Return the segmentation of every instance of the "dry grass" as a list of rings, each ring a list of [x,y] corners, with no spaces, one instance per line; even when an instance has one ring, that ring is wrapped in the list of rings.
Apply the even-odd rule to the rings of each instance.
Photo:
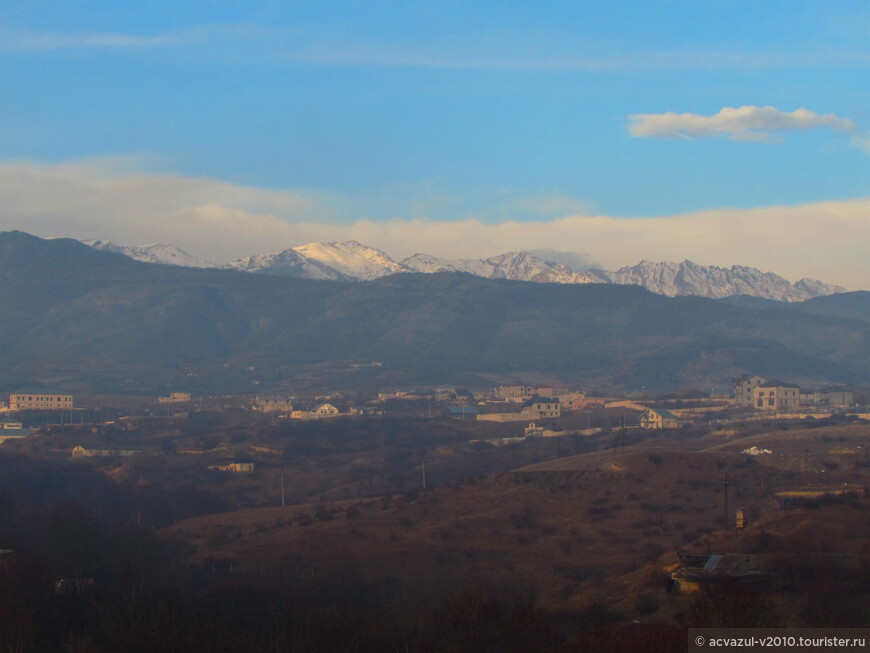
[[[328,574],[347,566],[356,566],[368,579],[403,578],[426,584],[469,575],[516,576],[539,586],[545,605],[564,606],[587,600],[604,586],[611,601],[637,593],[638,580],[631,574],[645,568],[648,575],[663,564],[661,556],[686,547],[733,547],[748,540],[717,532],[722,528],[724,508],[723,480],[728,473],[730,520],[736,507],[744,508],[751,524],[775,532],[807,527],[821,513],[783,512],[775,501],[774,492],[827,483],[866,483],[868,468],[857,463],[868,460],[865,454],[831,454],[832,449],[870,444],[870,428],[847,426],[815,431],[786,431],[712,444],[709,438],[693,443],[701,452],[681,442],[676,452],[660,441],[628,448],[625,454],[597,453],[573,457],[428,491],[417,496],[257,509],[192,518],[167,529],[168,534],[184,537],[195,546],[194,561],[233,564],[235,569],[269,569],[276,573]],[[837,529],[828,530],[844,541],[858,541],[867,535],[854,530],[844,508]],[[748,456],[738,453],[752,444],[774,449],[774,456]]]

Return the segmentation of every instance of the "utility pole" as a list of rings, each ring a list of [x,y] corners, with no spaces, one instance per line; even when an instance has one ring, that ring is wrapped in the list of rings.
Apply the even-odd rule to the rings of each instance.
[[[281,504],[282,508],[285,507],[285,501],[284,478],[284,469],[282,466],[281,477]]]
[[[625,434],[626,428],[625,413],[624,409],[621,414],[621,438],[622,452],[624,455],[625,443]]]
[[[734,485],[733,481],[729,481],[728,477],[728,473],[726,471],[724,480],[721,483],[724,489],[724,511],[723,515],[724,519],[723,525],[726,530],[729,524],[729,513],[728,490],[729,486]]]
[[[625,414],[623,409],[621,414],[620,425],[621,423],[620,433],[614,437],[613,444],[613,452],[614,458],[618,453],[621,445],[624,453],[625,429]]]
[[[422,462],[422,488],[425,492],[426,488],[426,475],[425,462],[425,458]]]

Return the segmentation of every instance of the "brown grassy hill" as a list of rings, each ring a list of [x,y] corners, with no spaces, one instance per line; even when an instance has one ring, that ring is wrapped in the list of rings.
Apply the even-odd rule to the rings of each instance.
[[[731,626],[848,627],[866,625],[870,615],[870,522],[867,518],[870,500],[865,496],[842,500],[834,498],[767,512],[744,530],[720,530],[709,533],[688,544],[683,551],[699,554],[727,553],[760,554],[774,560],[775,574],[747,587],[726,584],[692,596],[666,594],[662,591],[670,572],[678,566],[677,552],[669,552],[656,561],[614,580],[597,598],[616,613],[639,612],[649,618],[670,620],[689,626],[727,625]],[[721,623],[736,618],[738,623]],[[733,599],[741,606],[736,612]]]
[[[658,452],[671,454],[692,452],[714,455],[745,455],[741,453],[753,447],[773,453],[746,457],[763,467],[773,467],[785,470],[812,472],[819,474],[837,473],[838,481],[860,483],[866,476],[864,463],[870,460],[870,427],[866,424],[841,425],[828,427],[796,426],[784,422],[774,430],[745,436],[727,437],[716,433],[695,438],[675,437],[647,440],[619,451],[653,454]],[[612,450],[560,458],[524,467],[519,471],[540,472],[572,471],[594,468],[605,464],[614,455]],[[827,477],[819,476],[809,480],[824,484]]]
[[[609,452],[586,454],[411,495],[360,502],[326,503],[251,510],[193,518],[167,529],[167,534],[184,538],[194,546],[193,560],[237,573],[308,574],[327,577],[348,568],[374,584],[391,578],[424,586],[470,576],[512,577],[538,586],[545,605],[564,606],[587,601],[610,580],[630,573],[658,560],[663,553],[695,545],[722,528],[724,516],[724,478],[729,475],[729,521],[736,506],[745,509],[750,524],[781,524],[770,517],[782,514],[774,493],[781,490],[866,483],[870,426],[844,426],[810,432],[781,431],[713,445],[709,438],[692,446],[705,446],[703,451],[669,451],[663,442],[627,448],[625,454]],[[751,442],[774,450],[774,455],[750,456],[739,453]],[[781,523],[792,525],[791,515]]]

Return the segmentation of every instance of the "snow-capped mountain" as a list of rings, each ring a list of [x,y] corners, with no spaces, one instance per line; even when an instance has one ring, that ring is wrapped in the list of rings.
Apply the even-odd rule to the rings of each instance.
[[[846,291],[841,287],[810,279],[802,279],[794,284],[775,274],[744,266],[723,267],[698,265],[685,259],[682,263],[645,261],[614,271],[595,269],[577,271],[564,264],[549,262],[527,252],[511,252],[483,259],[447,259],[419,253],[398,262],[381,250],[353,241],[312,243],[272,253],[249,256],[221,266],[197,258],[171,245],[160,244],[141,247],[133,247],[107,241],[94,240],[85,242],[95,248],[120,253],[140,261],[200,267],[223,267],[247,272],[321,280],[370,280],[397,273],[463,272],[483,277],[550,283],[607,283],[643,286],[653,292],[670,296],[694,295],[715,298],[744,295],[791,302]]]
[[[349,279],[349,277],[341,272],[312,258],[307,257],[291,248],[279,252],[249,256],[229,263],[225,267],[242,271],[259,273],[280,276],[288,276],[297,278],[337,280]]]
[[[443,259],[419,253],[401,261],[402,265],[414,271],[427,273],[451,271],[460,271],[488,278],[500,278],[538,282],[561,283],[592,283],[600,280],[577,272],[565,265],[545,261],[527,252],[511,252],[484,259]]]
[[[847,289],[840,286],[825,283],[814,279],[804,278],[794,283],[794,287],[800,295],[808,298],[820,296],[825,296],[843,292],[847,292]]]
[[[309,259],[317,261],[339,272],[347,277],[363,280],[370,280],[392,274],[409,271],[408,269],[395,261],[381,250],[364,245],[355,240],[338,242],[312,243],[294,248],[295,251]]]
[[[783,301],[801,301],[812,297],[846,291],[842,288],[814,280],[804,279],[794,284],[775,274],[744,266],[733,266],[729,268],[698,265],[686,259],[683,263],[666,262],[656,263],[644,260],[634,266],[624,267],[614,272],[603,270],[590,271],[610,283],[640,285],[656,293],[671,296],[696,295],[713,298],[720,298],[733,295],[748,295]]]
[[[120,254],[141,262],[176,265],[188,267],[216,267],[215,263],[194,256],[174,245],[163,243],[158,243],[142,246],[132,246],[120,244],[112,241],[94,239],[81,242],[96,249]]]

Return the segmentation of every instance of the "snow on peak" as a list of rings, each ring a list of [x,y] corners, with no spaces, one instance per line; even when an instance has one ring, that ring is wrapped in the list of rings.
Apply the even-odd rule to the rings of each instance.
[[[454,272],[466,272],[480,276],[488,276],[481,265],[485,262],[481,260],[467,259],[450,259],[437,257],[423,253],[418,253],[401,261],[401,265],[414,272],[425,273]]]
[[[668,262],[652,262],[644,260],[634,266],[624,267],[614,272],[595,270],[612,283],[640,285],[656,293],[671,296],[696,295],[714,298],[721,298],[734,295],[747,295],[783,301],[801,301],[817,295],[841,292],[845,289],[818,281],[806,279],[794,284],[776,274],[745,266],[734,265],[730,268],[698,265],[686,259],[682,263]]]
[[[489,258],[487,262],[494,265],[494,274],[504,278],[528,281],[555,283],[590,283],[594,280],[583,274],[576,272],[566,265],[545,261],[527,252],[512,252]]]
[[[311,243],[293,248],[298,253],[308,258],[319,262],[337,271],[346,276],[364,280],[370,280],[392,274],[409,271],[408,268],[396,262],[381,250],[364,245],[355,240],[335,242],[321,242]]]
[[[617,270],[591,269],[579,272],[566,265],[547,261],[525,251],[510,252],[483,259],[450,259],[419,253],[398,262],[381,250],[352,240],[327,242],[316,242],[276,252],[245,257],[221,267],[256,273],[322,280],[371,280],[393,274],[407,272],[433,273],[438,272],[463,272],[482,277],[549,283],[604,283],[640,285],[653,292],[670,296],[693,295],[716,298],[738,295],[747,295],[782,301],[801,301],[812,297],[843,292],[843,288],[812,279],[803,279],[793,284],[778,275],[749,267],[734,265],[729,268],[699,265],[687,259],[680,263],[644,261]],[[160,243],[141,247],[133,247],[103,240],[92,240],[84,242],[97,249],[118,253],[140,261],[198,267],[219,267],[214,264],[195,257],[174,246]]]
[[[463,271],[481,277],[555,283],[588,283],[594,281],[590,277],[576,272],[564,265],[545,261],[527,252],[511,252],[483,259],[442,259],[424,254],[417,254],[402,261],[403,265],[415,271],[424,272]]]
[[[277,252],[249,256],[231,262],[225,267],[242,271],[260,273],[272,275],[323,280],[336,280],[347,279],[346,275],[318,261],[305,256],[291,248]]]
[[[97,250],[110,252],[123,255],[138,261],[151,263],[175,265],[189,267],[215,267],[214,263],[194,256],[174,245],[163,243],[158,243],[142,246],[133,246],[121,244],[116,242],[97,239],[81,241]]]

